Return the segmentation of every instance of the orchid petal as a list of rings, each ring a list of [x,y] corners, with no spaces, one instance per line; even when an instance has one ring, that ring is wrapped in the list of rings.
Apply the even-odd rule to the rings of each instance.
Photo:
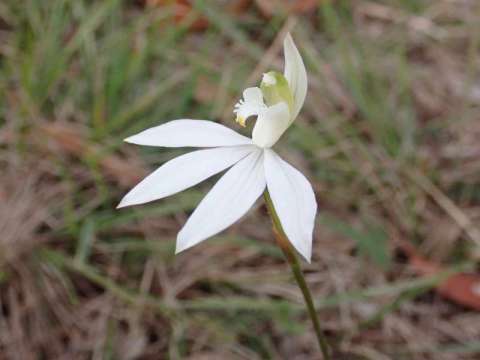
[[[148,129],[130,137],[124,140],[127,142],[140,145],[167,147],[214,147],[229,146],[246,145],[251,144],[251,140],[220,124],[211,121],[201,120],[182,119],[168,122],[164,124],[154,127]]]
[[[252,133],[252,139],[254,144],[260,147],[264,147],[265,148],[273,146],[289,126],[290,116],[290,112],[288,106],[285,102],[280,102],[268,108],[259,114]]]
[[[284,75],[288,82],[294,99],[294,107],[291,120],[292,121],[297,117],[304,103],[307,91],[308,84],[307,79],[307,75],[304,63],[300,54],[292,39],[290,32],[286,37],[284,41],[285,70]]]
[[[263,151],[257,150],[240,161],[227,172],[214,186],[200,203],[177,236],[176,254],[195,245],[204,240],[222,231],[240,218],[248,211],[265,189],[265,179],[263,165]]]
[[[255,146],[247,146],[215,148],[195,151],[170,160],[148,176],[136,186],[123,198],[118,207],[123,207],[141,204],[160,199],[182,191],[199,183],[231,166],[249,154],[257,148]]]
[[[311,258],[312,239],[317,207],[315,196],[311,185],[302,173],[283,160],[271,149],[266,149],[264,162],[267,187],[271,197],[274,206],[286,235],[297,251],[309,262]]]

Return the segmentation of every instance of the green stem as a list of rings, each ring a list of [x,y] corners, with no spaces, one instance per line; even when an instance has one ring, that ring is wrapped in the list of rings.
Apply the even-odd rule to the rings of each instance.
[[[329,346],[321,328],[320,324],[314,305],[311,294],[304,277],[300,264],[293,248],[284,231],[277,213],[274,208],[269,192],[266,190],[264,193],[265,202],[272,221],[274,234],[278,244],[282,250],[290,266],[296,281],[301,290],[307,306],[308,313],[311,319],[321,351],[325,360],[330,360]]]

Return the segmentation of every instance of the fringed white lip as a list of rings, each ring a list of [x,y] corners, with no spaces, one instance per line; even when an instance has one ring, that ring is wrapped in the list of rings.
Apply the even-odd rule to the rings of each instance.
[[[234,110],[237,115],[237,121],[244,125],[246,120],[252,116],[257,116],[251,139],[239,134],[228,128],[213,121],[184,119],[171,121],[144,131],[125,140],[134,144],[164,147],[194,147],[207,148],[188,153],[168,161],[142,181],[124,196],[118,207],[123,207],[142,204],[170,196],[193,186],[220,172],[227,170],[199,204],[177,236],[176,253],[181,252],[222,231],[245,215],[262,193],[268,188],[273,204],[288,238],[297,251],[310,262],[314,223],[317,207],[313,190],[307,179],[296,169],[280,158],[271,148],[294,120],[303,104],[307,87],[306,72],[300,55],[291,38],[288,34],[284,42],[285,62],[285,76],[294,99],[293,110],[283,101],[270,106],[266,105],[260,88],[254,87],[246,89],[243,94],[243,99],[238,102]],[[272,79],[264,76],[264,80],[271,85],[275,85]]]
[[[244,90],[243,94],[243,98],[238,101],[234,108],[234,112],[236,115],[236,120],[241,126],[246,127],[246,120],[251,116],[257,116],[268,107],[266,105],[264,102],[262,92],[260,88],[256,87],[251,87]]]

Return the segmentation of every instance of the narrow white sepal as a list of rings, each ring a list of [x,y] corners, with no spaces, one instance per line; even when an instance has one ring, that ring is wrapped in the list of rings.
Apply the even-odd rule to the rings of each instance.
[[[288,82],[294,99],[294,108],[291,120],[292,121],[297,117],[304,103],[308,86],[307,75],[304,63],[300,54],[289,32],[284,41],[284,48],[285,66],[284,75]]]
[[[269,192],[274,206],[286,235],[297,251],[310,263],[311,258],[311,254],[313,235],[317,205],[314,193],[311,185],[302,173],[283,160],[271,149],[265,149],[265,159],[264,163],[267,186]]]
[[[163,198],[179,192],[191,187],[231,166],[249,154],[257,148],[249,145],[234,147],[226,147],[200,150],[188,153],[168,161],[159,168],[144,179],[128,193],[124,196],[117,208],[146,203]]]
[[[177,236],[176,254],[195,245],[204,240],[222,231],[242,217],[248,211],[265,189],[265,180],[263,164],[263,152],[259,149],[240,161],[227,172],[214,186],[199,204]]]
[[[165,147],[217,147],[228,146],[247,145],[252,143],[251,139],[237,133],[231,129],[213,121],[201,120],[182,119],[180,120],[174,120],[158,126],[150,128],[125,139],[126,142],[141,145]]]

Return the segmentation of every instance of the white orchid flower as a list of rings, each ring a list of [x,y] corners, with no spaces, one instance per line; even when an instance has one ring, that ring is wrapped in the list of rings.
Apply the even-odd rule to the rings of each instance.
[[[209,148],[191,152],[168,161],[133,188],[122,200],[118,207],[142,204],[163,198],[187,189],[230,167],[199,204],[177,236],[176,254],[224,230],[243,216],[267,188],[286,235],[296,250],[309,262],[311,257],[312,237],[317,206],[313,190],[307,179],[296,169],[280,158],[271,148],[296,118],[305,100],[307,89],[307,77],[304,63],[289,33],[284,41],[285,70],[283,75],[274,71],[264,74],[260,87],[246,88],[234,111],[241,126],[252,116],[257,116],[251,139],[239,134],[228,128],[212,121],[184,119],[171,121],[144,131],[125,140],[130,143],[149,146],[172,147],[192,147]]]

